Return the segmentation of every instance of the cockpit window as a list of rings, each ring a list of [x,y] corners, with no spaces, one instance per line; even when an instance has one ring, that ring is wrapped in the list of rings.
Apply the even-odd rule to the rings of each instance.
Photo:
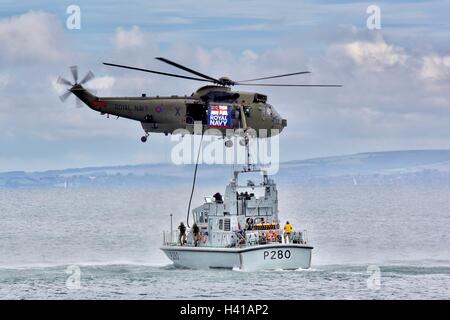
[[[267,96],[262,94],[255,93],[253,102],[256,103],[266,103],[267,101]]]
[[[271,117],[272,115],[272,106],[268,104],[266,104],[264,109],[265,111],[266,116]]]

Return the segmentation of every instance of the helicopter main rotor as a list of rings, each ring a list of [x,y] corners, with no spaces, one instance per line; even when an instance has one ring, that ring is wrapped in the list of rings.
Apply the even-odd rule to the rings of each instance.
[[[197,76],[197,77],[186,76],[177,74],[164,72],[124,65],[103,62],[104,65],[121,68],[124,68],[139,71],[147,72],[167,76],[186,79],[212,83],[215,84],[228,87],[237,85],[254,86],[262,86],[285,87],[342,87],[342,85],[326,84],[281,84],[259,83],[253,83],[250,81],[257,81],[303,74],[312,73],[308,71],[303,71],[278,75],[245,80],[235,81],[227,77],[221,77],[218,79],[204,74],[163,57],[156,57],[156,59]]]

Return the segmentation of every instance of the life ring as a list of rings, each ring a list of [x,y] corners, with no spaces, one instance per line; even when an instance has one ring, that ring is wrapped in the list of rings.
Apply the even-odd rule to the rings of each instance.
[[[276,235],[274,231],[272,230],[268,230],[265,234],[266,239],[270,241],[275,241],[276,237]]]

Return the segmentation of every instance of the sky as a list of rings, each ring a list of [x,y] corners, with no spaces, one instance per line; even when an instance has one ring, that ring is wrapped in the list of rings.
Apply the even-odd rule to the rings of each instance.
[[[221,1],[187,0],[119,1],[20,1],[0,0],[0,171],[23,170],[30,171],[76,167],[169,162],[172,143],[169,137],[154,133],[145,144],[139,142],[143,132],[139,122],[102,116],[86,107],[78,110],[73,97],[62,103],[57,96],[64,90],[55,83],[58,76],[70,78],[69,66],[78,65],[81,76],[91,70],[97,77],[86,86],[96,90],[99,96],[190,94],[200,86],[198,82],[105,67],[101,62],[106,61],[171,72],[177,71],[153,58],[160,55],[216,77],[227,76],[233,79],[242,79],[307,70],[313,73],[285,79],[279,83],[341,83],[343,88],[245,88],[269,95],[269,101],[289,123],[280,136],[280,160],[284,161],[362,152],[420,149],[450,149],[450,1],[298,1],[234,0]],[[81,9],[81,29],[67,29],[67,7],[73,4]],[[366,22],[370,15],[366,11],[371,4],[380,7],[381,29],[369,29]]]

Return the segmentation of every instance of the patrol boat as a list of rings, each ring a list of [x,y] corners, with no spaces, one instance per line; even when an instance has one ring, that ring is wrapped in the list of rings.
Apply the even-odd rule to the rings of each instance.
[[[283,269],[305,269],[310,268],[311,262],[312,247],[308,242],[306,230],[298,231],[292,231],[288,234],[283,234],[278,216],[278,194],[275,182],[270,178],[265,170],[259,169],[251,165],[247,165],[241,171],[235,171],[233,176],[225,191],[224,197],[218,193],[211,197],[206,197],[202,205],[192,210],[193,219],[198,228],[199,233],[193,234],[193,230],[186,230],[187,236],[185,242],[180,236],[179,230],[164,231],[162,251],[173,261],[174,266],[195,269],[229,269],[249,271]],[[246,175],[256,176],[263,181],[258,184],[249,179],[244,184],[240,184],[241,176]]]

